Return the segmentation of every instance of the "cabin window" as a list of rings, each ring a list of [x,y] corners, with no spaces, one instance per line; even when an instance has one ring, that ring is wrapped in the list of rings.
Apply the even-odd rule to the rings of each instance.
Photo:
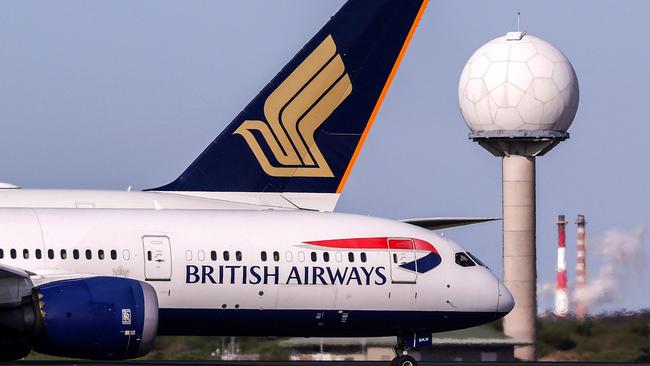
[[[354,254],[353,252],[349,252],[348,254],[348,258],[349,262],[354,262],[355,258],[354,260]]]
[[[186,261],[191,261],[192,259],[192,252],[190,250],[186,250],[185,253],[185,257]]]
[[[49,249],[48,252],[48,258],[50,259],[54,259],[54,251],[53,249]]]
[[[323,254],[323,258],[324,262],[329,262],[330,258],[330,256],[329,252],[324,252]]]
[[[469,267],[477,265],[470,258],[466,253],[460,252],[455,254],[455,262],[462,267]]]
[[[152,253],[151,251],[147,251],[147,261],[152,261],[153,257],[152,259]]]
[[[292,253],[291,251],[287,251],[285,254],[285,258],[287,262],[291,262],[293,258],[292,257]]]
[[[25,259],[29,259],[29,251],[28,249],[24,249],[23,252],[23,258]]]
[[[85,252],[85,256],[87,260],[93,259],[92,258],[92,251],[90,249],[86,249]]]
[[[267,253],[264,251],[262,251],[260,255],[261,259],[261,261],[266,262],[267,260]]]
[[[365,252],[362,252],[360,255],[361,262],[365,263],[367,260],[367,256]]]
[[[275,251],[273,253],[273,257],[274,261],[278,262],[280,259],[280,257],[279,252]]]
[[[228,251],[224,251],[223,254],[223,260],[225,261],[229,261],[230,258],[229,253]]]
[[[112,260],[116,260],[117,258],[117,252],[116,250],[112,250],[111,249],[110,254]]]
[[[73,259],[75,259],[75,260],[79,259],[79,250],[75,249],[73,251]]]
[[[395,253],[393,253],[393,263],[398,263],[398,261],[397,254]]]
[[[335,253],[336,261],[338,262],[342,262],[343,258],[342,254],[341,252],[337,252]]]
[[[0,248],[0,259],[4,258],[4,250]]]
[[[41,249],[36,249],[35,251],[35,255],[36,259],[40,259],[42,258],[42,254]]]
[[[300,251],[298,253],[298,259],[300,262],[304,262],[305,260],[305,256],[304,252]]]
[[[11,248],[10,253],[12,259],[16,259],[17,255],[16,249],[12,249]]]
[[[216,251],[211,251],[211,259],[212,261],[216,261],[217,259],[217,255]]]
[[[126,261],[130,260],[130,254],[129,250],[125,249],[123,251],[123,259]]]
[[[204,261],[205,259],[205,252],[203,250],[199,250],[198,253],[198,260],[200,261]]]
[[[67,260],[67,251],[65,249],[61,249],[60,254],[61,259],[65,260],[66,258]]]
[[[317,256],[316,252],[311,252],[311,255],[310,253],[311,260],[312,262],[316,262],[317,260]]]
[[[235,256],[235,257],[237,261],[242,261],[242,253],[240,251],[236,251]]]
[[[102,260],[106,259],[105,258],[104,250],[100,249],[99,251],[98,249],[98,259]]]

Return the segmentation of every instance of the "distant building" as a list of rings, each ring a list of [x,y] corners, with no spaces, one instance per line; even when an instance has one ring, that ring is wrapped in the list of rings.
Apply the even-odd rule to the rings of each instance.
[[[432,340],[432,347],[419,349],[421,360],[432,361],[515,361],[514,352],[515,346],[521,346],[528,345],[528,343],[516,340],[503,334],[503,333],[490,326],[481,326],[463,330],[453,331],[435,334]]]
[[[279,346],[289,349],[290,359],[295,360],[351,361],[390,360],[394,357],[393,347],[396,345],[396,337],[379,337],[377,338],[291,338],[286,340],[280,341]]]
[[[489,326],[481,326],[472,328],[435,334],[432,340],[432,346],[413,350],[410,354],[419,361],[514,361],[514,347],[527,344],[509,337]],[[368,361],[390,361],[394,356],[393,348],[396,344],[396,337],[379,337],[377,338],[293,338],[281,341],[279,346],[289,348],[290,357],[294,360]]]

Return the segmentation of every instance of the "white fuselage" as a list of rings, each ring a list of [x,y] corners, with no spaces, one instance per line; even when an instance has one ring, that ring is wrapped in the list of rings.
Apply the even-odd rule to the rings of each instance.
[[[59,189],[24,189],[5,183],[0,183],[0,208],[81,208],[168,209],[256,210],[261,209],[302,209],[332,212],[335,206],[340,194],[322,193],[300,193],[290,192],[286,193],[268,192],[214,192],[186,191],[182,192],[154,191]]]
[[[30,271],[35,285],[62,279],[102,275],[127,277],[147,282],[155,288],[160,306],[160,333],[167,334],[344,335],[379,335],[402,331],[453,329],[494,319],[496,315],[507,311],[501,283],[487,268],[480,266],[462,267],[455,262],[455,254],[466,251],[456,244],[424,229],[394,221],[356,215],[297,211],[101,209],[0,209],[0,247],[3,251],[0,263]],[[441,259],[435,267],[424,271],[404,268],[405,263],[416,261],[418,266],[424,266],[424,258],[433,252],[422,246],[408,247],[409,243],[429,243]],[[303,322],[301,326],[278,328],[285,321]]]

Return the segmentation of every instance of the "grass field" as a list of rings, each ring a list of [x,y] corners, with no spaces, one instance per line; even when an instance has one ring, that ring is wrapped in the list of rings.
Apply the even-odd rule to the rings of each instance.
[[[650,310],[640,312],[607,314],[579,321],[574,318],[558,319],[551,315],[542,317],[538,321],[538,348],[541,359],[553,361],[598,361],[603,362],[614,361],[637,362],[650,362],[649,348],[650,344]]]

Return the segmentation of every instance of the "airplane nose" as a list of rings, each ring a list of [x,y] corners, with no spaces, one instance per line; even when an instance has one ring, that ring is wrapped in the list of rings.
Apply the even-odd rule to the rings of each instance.
[[[514,308],[515,302],[513,297],[511,293],[507,288],[501,281],[497,280],[498,284],[498,296],[496,312],[500,317],[504,316],[510,312]]]

